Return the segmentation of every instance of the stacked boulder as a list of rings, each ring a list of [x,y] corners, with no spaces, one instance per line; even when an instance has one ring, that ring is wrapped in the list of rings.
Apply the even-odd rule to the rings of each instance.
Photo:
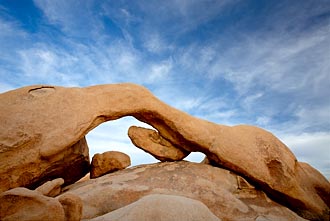
[[[101,176],[115,171],[124,169],[131,165],[130,157],[127,155],[121,152],[117,151],[109,151],[102,154],[95,154],[92,159],[91,166],[90,177],[92,178],[96,178]]]

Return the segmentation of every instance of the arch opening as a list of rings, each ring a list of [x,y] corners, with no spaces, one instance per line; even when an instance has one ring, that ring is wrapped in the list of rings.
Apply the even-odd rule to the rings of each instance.
[[[118,151],[122,152],[126,154],[130,157],[131,161],[131,166],[160,162],[151,155],[140,149],[133,144],[129,138],[127,134],[128,130],[130,126],[137,126],[156,130],[153,127],[134,118],[135,117],[127,116],[119,119],[105,122],[99,125],[88,133],[86,136],[86,138],[89,149],[90,161],[96,153],[103,153],[107,151]],[[195,162],[200,162],[205,158],[205,154],[198,152],[191,152],[184,160]]]

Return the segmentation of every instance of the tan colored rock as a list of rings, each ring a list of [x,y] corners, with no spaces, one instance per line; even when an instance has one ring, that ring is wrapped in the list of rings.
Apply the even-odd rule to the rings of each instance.
[[[89,170],[89,152],[85,137],[74,144],[46,159],[39,154],[41,147],[37,144],[40,143],[33,138],[25,143],[16,143],[10,149],[9,147],[4,149],[1,145],[2,138],[0,138],[0,184],[0,192],[20,186],[22,186],[34,189],[48,181],[60,177],[64,179],[66,184],[71,184],[83,177]],[[31,133],[31,131],[23,130],[27,133]],[[21,139],[17,136],[18,142]]]
[[[70,193],[66,193],[58,197],[59,202],[61,203],[64,210],[65,214],[66,221],[80,221],[82,216],[82,210],[83,204],[81,198],[78,196]]]
[[[46,196],[53,197],[54,197],[60,194],[61,192],[61,187],[64,183],[64,179],[60,178],[58,178],[47,182],[35,189],[37,191]]]
[[[186,197],[200,201],[208,207],[212,213],[222,220],[242,220],[253,221],[257,216],[272,217],[278,218],[273,220],[282,220],[293,221],[304,220],[293,212],[268,198],[262,191],[256,189],[248,183],[242,177],[238,176],[227,170],[204,164],[181,161],[176,162],[169,162],[146,165],[139,166],[119,171],[91,180],[70,185],[65,188],[66,193],[72,193],[80,196],[83,202],[83,219],[91,219],[111,212],[128,205],[138,200],[144,196],[152,194],[161,194],[174,195]]]
[[[207,157],[203,157],[205,158],[199,163],[211,165],[211,163]]]
[[[92,159],[90,175],[91,178],[96,178],[105,174],[124,169],[131,165],[130,157],[126,154],[118,151],[110,151],[100,154],[95,154]]]
[[[81,180],[76,181],[76,183],[79,182],[90,180],[90,173],[87,173],[85,176],[80,179]]]
[[[199,201],[192,199],[180,196],[169,195],[161,194],[152,194],[144,197],[133,203],[119,209],[104,215],[93,219],[90,221],[105,221],[109,220],[116,221],[156,221],[154,220],[169,221],[177,220],[184,221],[220,221],[220,219],[213,214],[204,204]]]
[[[25,188],[18,187],[7,191],[0,194],[0,220],[5,221],[39,221],[52,220],[63,221],[65,220],[64,211],[59,201],[53,198],[42,195],[40,192],[36,191],[29,190]]]
[[[140,127],[133,126],[129,128],[128,135],[134,145],[149,153],[157,159],[163,162],[166,161],[174,161],[181,160],[191,153],[174,146],[168,141],[161,137],[157,131]]]
[[[68,152],[75,148],[71,146],[82,140],[87,133],[98,125],[106,121],[113,120],[126,116],[133,116],[139,120],[148,123],[158,131],[160,136],[175,146],[190,152],[202,152],[214,163],[237,173],[256,184],[265,191],[268,195],[307,218],[312,220],[329,219],[329,207],[324,200],[329,198],[330,194],[321,197],[320,193],[330,193],[330,183],[323,177],[318,183],[313,182],[313,174],[302,174],[303,169],[293,154],[282,142],[269,132],[253,126],[241,125],[232,127],[216,124],[196,118],[165,104],[155,97],[146,89],[140,86],[131,84],[116,84],[112,85],[102,85],[84,88],[68,88],[48,86],[31,86],[0,94],[0,151],[0,178],[1,188],[0,192],[18,186],[38,186],[43,182],[62,176],[67,184],[69,177],[64,177],[65,173],[77,171],[82,174],[75,174],[71,182],[82,177],[86,172],[83,168],[87,168],[86,156],[80,152],[74,159],[64,163],[60,160],[70,158]],[[324,190],[317,189],[320,181]],[[72,164],[81,166],[72,167]],[[68,167],[61,168],[62,164]]]

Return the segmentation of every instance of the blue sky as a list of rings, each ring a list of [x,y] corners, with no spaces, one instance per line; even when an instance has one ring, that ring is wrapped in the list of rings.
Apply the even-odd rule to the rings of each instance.
[[[131,1],[53,0],[0,0],[0,92],[32,84],[45,84],[81,87],[98,84],[131,82],[143,85],[151,90],[155,95],[168,104],[193,115],[216,123],[229,125],[248,124],[259,126],[272,132],[291,148],[299,160],[310,163],[330,179],[330,2],[321,0],[277,1],[224,0],[220,1],[204,0]],[[156,162],[152,157],[132,145],[126,134],[129,125],[143,125],[131,117],[103,124],[91,132],[87,136],[91,154],[112,150],[120,150],[130,155],[133,165],[143,163]],[[201,159],[201,155],[195,154],[188,159],[197,161]]]

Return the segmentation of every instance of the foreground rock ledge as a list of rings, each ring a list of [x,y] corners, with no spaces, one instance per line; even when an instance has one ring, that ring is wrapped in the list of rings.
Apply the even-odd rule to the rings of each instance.
[[[242,220],[246,221],[267,220],[303,221],[303,219],[285,207],[271,200],[261,191],[256,189],[252,186],[243,178],[227,170],[200,163],[194,163],[183,161],[170,162],[142,165],[115,172],[92,180],[76,183],[64,188],[64,194],[72,194],[80,196],[83,202],[83,212],[82,219],[87,220],[91,219],[102,220],[105,216],[110,218],[105,220],[113,220],[115,214],[123,214],[123,209],[128,217],[131,215],[128,209],[133,207],[131,205],[147,196],[154,194],[160,194],[180,196],[196,200],[206,205],[212,213],[222,220]],[[167,207],[173,209],[172,205],[159,205],[160,203],[153,206],[157,208],[144,208],[150,212]],[[191,214],[198,212],[198,207],[196,211],[186,212],[186,219]],[[146,213],[144,218],[132,220],[148,220]],[[197,216],[186,220],[198,220]],[[184,205],[176,209],[185,210]],[[178,216],[183,213],[176,210]],[[170,220],[185,220],[180,218]]]
[[[199,201],[184,197],[180,196],[160,194],[152,194],[141,198],[135,202],[110,213],[90,220],[91,221],[109,221],[107,220],[116,221],[156,221],[154,220],[169,221],[177,220],[184,221],[201,221],[205,220],[210,221],[220,221],[204,204]]]
[[[305,218],[317,220],[329,220],[330,184],[319,172],[308,165],[299,163],[293,154],[283,143],[270,133],[257,127],[243,125],[231,127],[216,124],[196,118],[165,104],[152,95],[146,88],[131,84],[115,84],[113,85],[102,85],[84,88],[69,88],[50,86],[31,86],[0,94],[0,163],[0,174],[1,192],[19,186],[33,186],[54,176],[63,177],[65,182],[69,182],[69,177],[63,176],[74,167],[87,168],[85,152],[86,148],[75,148],[81,150],[74,164],[64,168],[58,163],[64,161],[67,151],[72,151],[72,147],[82,140],[87,133],[98,125],[106,121],[113,120],[126,116],[133,116],[139,120],[151,125],[158,130],[160,136],[176,146],[189,152],[194,151],[202,152],[216,165],[226,168],[239,174],[265,191],[269,196],[292,209]],[[37,166],[36,162],[46,163],[41,167]],[[78,174],[74,180],[78,179],[83,174]],[[46,171],[52,171],[51,175]],[[50,162],[51,167],[46,165]]]
[[[13,221],[24,221],[33,220],[37,221],[42,220],[50,220],[65,221],[65,215],[64,210],[60,202],[56,199],[42,195],[42,193],[24,188],[18,187],[20,188],[15,188],[0,194],[0,220]]]

